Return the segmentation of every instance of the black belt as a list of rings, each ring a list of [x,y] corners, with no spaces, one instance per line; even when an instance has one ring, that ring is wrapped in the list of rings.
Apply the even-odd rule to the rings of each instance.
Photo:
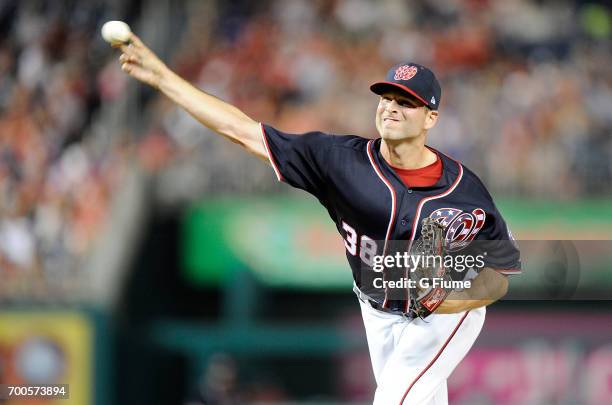
[[[361,301],[370,305],[374,309],[383,312],[396,315],[402,316],[409,319],[413,319],[416,317],[411,313],[406,313],[402,311],[383,307],[383,304],[373,299],[366,294],[361,291],[355,284],[353,290],[353,291]]]

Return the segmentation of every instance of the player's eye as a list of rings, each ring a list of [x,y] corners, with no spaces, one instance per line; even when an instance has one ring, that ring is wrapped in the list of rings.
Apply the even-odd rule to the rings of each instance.
[[[418,108],[422,106],[423,105],[412,100],[403,100],[400,104],[401,106],[411,108]]]

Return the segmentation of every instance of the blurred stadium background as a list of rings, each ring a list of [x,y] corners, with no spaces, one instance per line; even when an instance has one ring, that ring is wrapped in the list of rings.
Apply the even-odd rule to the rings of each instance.
[[[397,61],[412,60],[434,67],[443,85],[442,118],[430,137],[431,143],[464,162],[483,178],[519,240],[611,240],[612,218],[612,5],[607,1],[450,0],[446,1],[302,0],[223,1],[151,0],[34,1],[2,0],[0,12],[0,383],[70,383],[70,399],[57,404],[197,404],[201,396],[213,403],[368,403],[374,390],[363,330],[340,240],[315,199],[276,182],[271,169],[228,142],[216,138],[165,99],[122,75],[115,52],[98,36],[101,25],[112,18],[124,20],[179,73],[203,89],[233,103],[253,117],[290,132],[317,129],[373,137],[376,100],[367,87]],[[612,404],[612,318],[610,301],[508,300],[491,306],[486,325],[473,350],[448,381],[452,404]],[[581,272],[589,287],[611,291],[612,273],[606,259],[597,270]],[[529,287],[529,279],[514,278],[512,290]]]

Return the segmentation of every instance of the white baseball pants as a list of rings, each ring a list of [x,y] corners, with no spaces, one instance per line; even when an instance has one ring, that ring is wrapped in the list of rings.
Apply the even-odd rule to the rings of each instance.
[[[482,328],[486,311],[484,307],[469,311],[455,314],[432,314],[424,320],[420,319],[411,320],[399,315],[386,313],[372,308],[369,304],[359,300],[366,332],[370,355],[377,386],[373,405],[448,405],[446,380],[458,364],[465,356],[474,343]]]

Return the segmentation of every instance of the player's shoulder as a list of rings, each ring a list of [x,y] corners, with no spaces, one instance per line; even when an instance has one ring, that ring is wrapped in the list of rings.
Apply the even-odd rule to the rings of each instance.
[[[445,162],[445,170],[447,170],[456,176],[461,176],[460,182],[461,188],[470,193],[483,196],[484,198],[491,199],[490,193],[484,183],[477,174],[462,162],[447,155],[440,153]]]
[[[310,138],[314,141],[320,141],[328,143],[333,147],[355,149],[362,149],[367,146],[367,144],[370,139],[365,138],[357,135],[347,134],[330,133],[318,131],[311,131],[303,134],[306,139]]]
[[[329,133],[318,131],[311,131],[300,135],[307,141],[328,143],[331,146],[341,148],[358,149],[362,149],[366,147],[369,139],[357,135],[353,135]]]
[[[367,147],[367,143],[371,140],[357,135],[349,135],[335,134],[333,135],[329,135],[334,137],[334,146],[340,148],[359,150],[362,150]]]
[[[356,135],[348,135],[331,133],[320,131],[294,132],[286,132],[271,125],[262,123],[263,130],[267,134],[271,134],[294,137],[315,142],[320,141],[327,142],[342,146],[351,146],[361,143],[365,143],[369,140]]]
[[[492,202],[493,199],[485,184],[477,174],[466,166],[465,164],[461,163],[463,170],[466,183],[466,188],[475,194],[479,195],[484,199]]]
[[[328,146],[349,148],[358,149],[365,147],[369,139],[354,135],[329,133],[320,131],[311,131],[300,133],[291,133],[282,131],[272,126],[263,123],[264,132],[269,135],[271,134],[283,137],[290,137],[296,139],[299,143],[318,144],[325,144]]]
[[[484,184],[478,175],[466,165],[462,162],[459,162],[463,171],[463,175],[465,180],[473,183],[479,187],[486,189],[485,185]]]

